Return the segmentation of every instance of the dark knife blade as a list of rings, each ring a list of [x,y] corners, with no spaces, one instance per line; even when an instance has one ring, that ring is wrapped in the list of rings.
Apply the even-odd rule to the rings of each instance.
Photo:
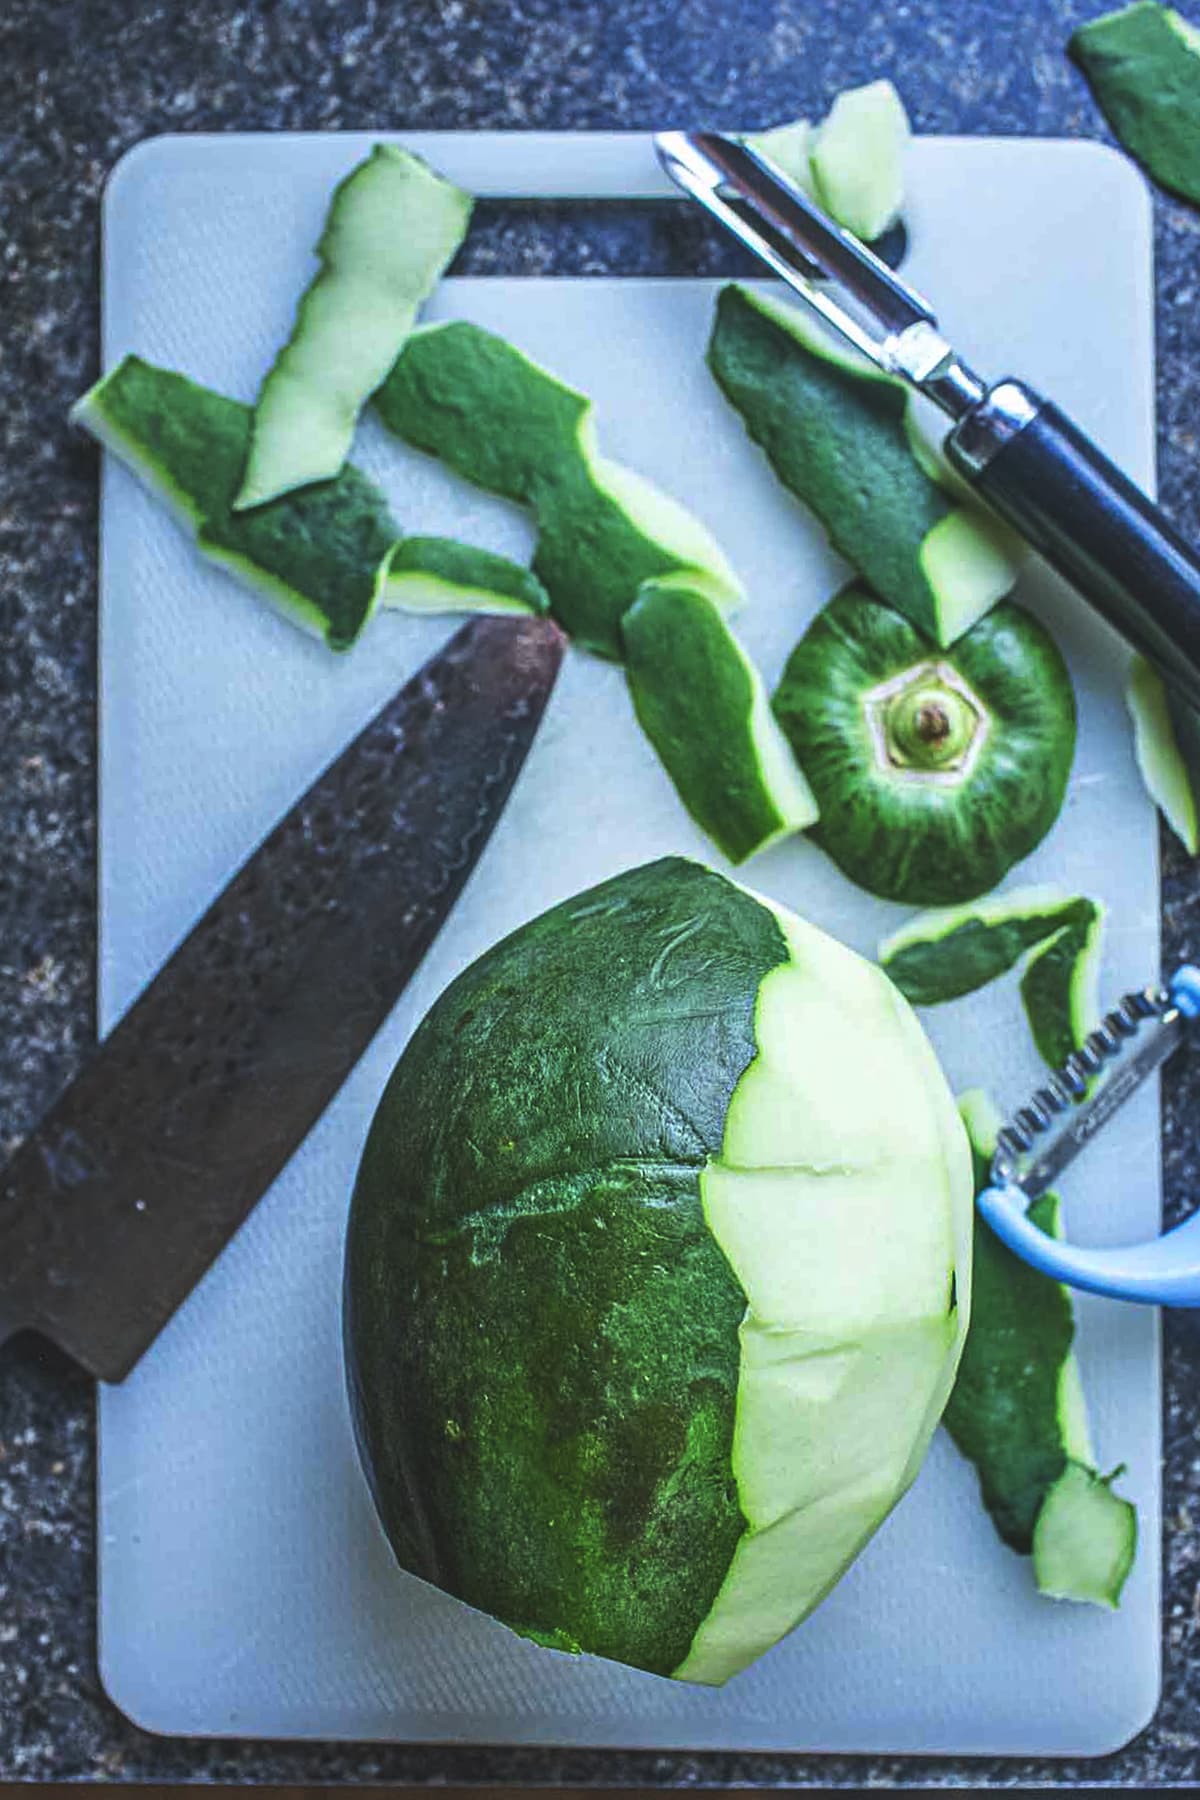
[[[175,1311],[313,1126],[384,1021],[434,937],[493,831],[533,739],[561,662],[564,638],[549,621],[489,618],[470,623],[416,675],[315,783],[242,867],[0,1175],[0,1341],[24,1327],[41,1331],[103,1380],[121,1380]]]

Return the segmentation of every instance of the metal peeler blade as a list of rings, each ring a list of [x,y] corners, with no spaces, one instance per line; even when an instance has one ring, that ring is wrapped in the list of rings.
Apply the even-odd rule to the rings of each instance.
[[[829,325],[882,370],[913,383],[957,420],[984,399],[984,382],[967,368],[938,330],[934,308],[867,247],[833,221],[766,156],[734,138],[715,133],[667,131],[654,135],[655,149],[666,173],[810,304]]]
[[[1080,1048],[998,1135],[990,1185],[977,1197],[981,1216],[1013,1251],[1042,1272],[1075,1287],[1121,1299],[1181,1307],[1200,1307],[1200,1211],[1159,1237],[1140,1244],[1089,1250],[1046,1235],[1026,1217],[1029,1206],[1099,1133],[1120,1106],[1186,1041],[1200,1013],[1200,968],[1183,965],[1165,988],[1148,988],[1125,996]]]

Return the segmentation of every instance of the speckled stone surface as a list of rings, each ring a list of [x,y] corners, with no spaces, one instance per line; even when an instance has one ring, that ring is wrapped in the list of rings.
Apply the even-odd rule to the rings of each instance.
[[[160,131],[454,127],[639,128],[692,119],[737,128],[821,110],[838,88],[887,72],[898,82],[920,131],[1108,136],[1064,45],[1073,25],[1102,7],[1073,0],[621,0],[265,0],[247,7],[137,4],[137,0],[5,0],[0,7],[0,1044],[0,1151],[14,1145],[77,1065],[93,1032],[96,459],[65,427],[66,406],[97,371],[97,211],[106,171],[137,140]],[[96,1678],[95,1645],[92,1387],[57,1356],[27,1340],[0,1351],[0,1778],[449,1783],[871,1786],[1194,1785],[1200,1764],[1200,1325],[1167,1319],[1165,1675],[1162,1708],[1150,1730],[1117,1757],[1078,1764],[317,1746],[228,1745],[154,1739],[133,1728],[107,1703]],[[1200,540],[1200,359],[1195,326],[1200,275],[1200,214],[1157,196],[1160,493],[1187,534]],[[563,229],[541,219],[499,215],[484,220],[464,267],[512,272],[706,270],[729,262],[699,227],[664,228],[611,215]],[[1166,1095],[1166,1189],[1173,1214],[1200,1188],[1200,1061],[1171,1073]],[[1200,957],[1200,872],[1165,844],[1166,958]]]

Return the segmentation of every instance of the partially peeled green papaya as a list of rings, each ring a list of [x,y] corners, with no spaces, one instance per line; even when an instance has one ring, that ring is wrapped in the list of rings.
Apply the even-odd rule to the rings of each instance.
[[[879,970],[794,915],[698,864],[673,857],[614,877],[533,920],[462,972],[419,1025],[390,1080],[366,1142],[346,1242],[346,1345],[357,1437],[386,1532],[402,1566],[546,1646],[588,1651],[685,1681],[719,1684],[750,1663],[818,1604],[915,1478],[953,1381],[970,1305],[971,1180],[968,1146],[943,1074],[911,1010]]]

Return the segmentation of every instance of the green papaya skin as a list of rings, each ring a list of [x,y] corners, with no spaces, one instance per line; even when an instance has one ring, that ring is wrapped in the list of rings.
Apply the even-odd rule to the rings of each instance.
[[[817,516],[831,543],[875,591],[936,643],[951,644],[1011,588],[1018,574],[1004,536],[976,508],[966,509],[935,480],[915,453],[908,420],[909,390],[810,323],[803,311],[735,283],[720,291],[708,353],[709,368],[754,442],[761,447],[779,480]]]
[[[638,719],[691,815],[736,864],[816,821],[817,807],[771,712],[762,679],[729,628],[720,607],[691,576],[678,575],[645,584],[621,624],[626,675]]]
[[[1048,833],[1062,806],[1074,753],[1076,718],[1072,684],[1059,651],[1041,624],[1009,601],[995,607],[949,650],[936,651],[903,616],[860,586],[846,587],[816,618],[786,663],[772,706],[816,797],[821,816],[810,834],[850,879],[873,894],[914,905],[951,906],[989,892]]]
[[[1200,32],[1175,10],[1147,0],[1135,0],[1134,4],[1090,20],[1073,32],[1068,51],[1085,74],[1096,100],[1121,144],[1162,186],[1195,203],[1200,203]]]
[[[657,867],[615,880],[546,915],[468,969],[419,1029],[388,1090],[368,1142],[354,1198],[347,1268],[347,1333],[358,1426],[383,1519],[403,1566],[522,1630],[556,1631],[564,1620],[588,1648],[667,1675],[686,1658],[695,1622],[709,1611],[744,1527],[730,1468],[743,1294],[703,1219],[700,1171],[720,1149],[729,1097],[755,1053],[752,1004],[762,977],[787,954],[772,916],[708,871],[674,862],[675,897],[665,913]],[[654,931],[663,967],[630,1001],[626,969],[630,937]],[[698,910],[721,926],[726,962],[715,984],[695,922]],[[592,972],[588,1008],[580,1010],[573,962],[560,951],[567,935]],[[700,1063],[716,1077],[684,1103],[674,1071]],[[670,995],[697,994],[669,1029],[645,1029]],[[484,1091],[460,1076],[476,1062],[488,1071]]]

